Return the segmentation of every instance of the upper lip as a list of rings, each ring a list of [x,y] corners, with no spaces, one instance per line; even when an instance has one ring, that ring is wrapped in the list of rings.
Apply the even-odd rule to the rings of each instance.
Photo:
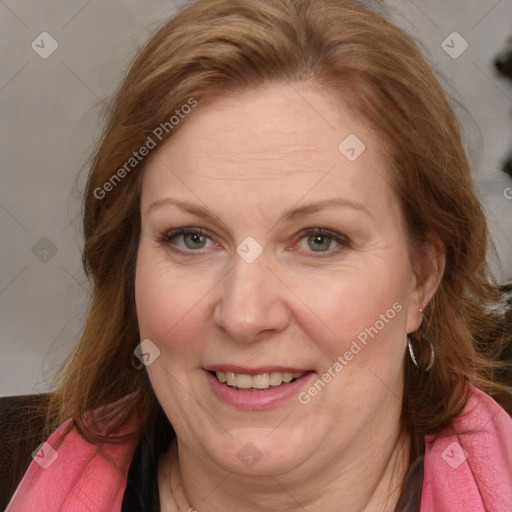
[[[231,372],[239,374],[255,375],[273,372],[290,373],[304,373],[312,370],[310,368],[290,367],[286,366],[272,365],[256,367],[244,367],[239,365],[225,364],[206,365],[205,369],[209,371],[220,372]]]

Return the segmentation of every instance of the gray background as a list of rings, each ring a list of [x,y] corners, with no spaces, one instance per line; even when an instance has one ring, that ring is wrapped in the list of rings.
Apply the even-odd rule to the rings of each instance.
[[[82,243],[80,219],[80,197],[87,171],[87,164],[103,123],[102,105],[113,93],[135,53],[160,23],[170,15],[181,2],[158,0],[113,0],[57,1],[0,0],[0,141],[2,184],[0,191],[0,233],[2,245],[0,256],[0,338],[2,345],[0,364],[0,396],[47,391],[56,367],[80,336],[88,300],[89,287],[82,272],[80,250]],[[492,262],[498,278],[504,281],[512,279],[512,200],[505,198],[504,191],[512,182],[499,168],[500,162],[512,147],[512,83],[497,76],[492,67],[493,58],[503,48],[512,31],[512,0],[385,0],[396,12],[396,21],[423,42],[423,49],[450,92],[463,106],[457,111],[466,130],[468,152],[501,260]],[[459,58],[452,58],[442,47],[442,42],[455,30],[468,42],[468,48]],[[44,60],[30,45],[43,32],[48,32],[58,43],[57,51]]]

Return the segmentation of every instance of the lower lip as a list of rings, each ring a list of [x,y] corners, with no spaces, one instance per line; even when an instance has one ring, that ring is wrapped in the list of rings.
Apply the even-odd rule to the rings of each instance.
[[[215,394],[219,399],[228,404],[241,409],[254,410],[259,410],[268,409],[279,405],[293,397],[296,397],[299,393],[301,388],[314,376],[314,372],[308,372],[294,382],[286,383],[263,390],[240,390],[232,388],[221,382],[210,372],[205,370],[206,375]]]

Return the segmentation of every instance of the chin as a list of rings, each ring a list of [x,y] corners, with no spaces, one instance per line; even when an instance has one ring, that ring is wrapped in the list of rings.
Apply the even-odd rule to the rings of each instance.
[[[254,476],[264,476],[285,474],[297,468],[313,454],[317,447],[313,441],[310,430],[306,432],[296,428],[282,427],[262,428],[249,427],[243,428],[230,429],[219,439],[212,438],[204,448],[217,465],[230,472],[241,475]]]

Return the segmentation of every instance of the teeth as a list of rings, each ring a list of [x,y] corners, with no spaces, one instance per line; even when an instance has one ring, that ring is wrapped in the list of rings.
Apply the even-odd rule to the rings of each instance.
[[[304,373],[291,373],[273,372],[254,375],[242,374],[231,372],[224,372],[219,371],[215,372],[217,379],[221,382],[233,387],[241,389],[267,389],[272,386],[278,386],[284,383],[288,383],[294,379],[298,378],[304,375]]]
[[[265,374],[260,374],[252,376],[251,381],[251,387],[258,389],[266,389],[269,387],[270,383],[269,374],[267,373],[263,373]],[[236,386],[239,387],[241,386]]]
[[[239,388],[246,389],[252,387],[252,378],[250,375],[240,374],[235,374],[235,386]]]
[[[283,374],[280,372],[271,372],[269,377],[270,381],[270,385],[275,386],[279,385],[281,384],[283,380],[282,378]]]

